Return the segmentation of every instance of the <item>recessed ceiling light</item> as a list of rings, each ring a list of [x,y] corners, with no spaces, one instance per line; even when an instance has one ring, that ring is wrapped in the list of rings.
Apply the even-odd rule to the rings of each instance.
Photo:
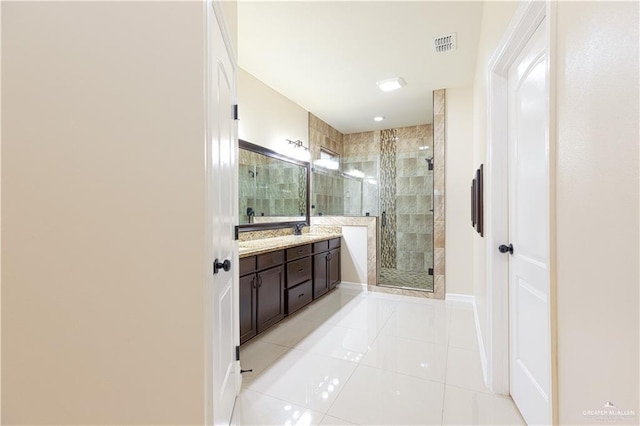
[[[384,120],[386,118],[382,116],[376,116],[375,118],[374,116],[374,121],[379,122]]]
[[[383,92],[391,91],[399,89],[406,84],[405,80],[401,77],[392,78],[383,80],[376,83]]]

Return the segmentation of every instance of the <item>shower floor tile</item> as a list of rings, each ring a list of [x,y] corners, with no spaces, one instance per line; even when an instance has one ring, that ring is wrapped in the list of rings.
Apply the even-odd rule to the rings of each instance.
[[[414,289],[429,291],[433,291],[434,286],[433,283],[433,276],[428,274],[427,272],[416,272],[387,268],[381,268],[380,271],[379,285]]]

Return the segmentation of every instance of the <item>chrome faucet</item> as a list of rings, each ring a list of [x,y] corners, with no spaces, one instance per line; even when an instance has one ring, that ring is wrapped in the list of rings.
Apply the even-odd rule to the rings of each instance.
[[[296,224],[294,228],[294,235],[302,235],[302,229],[304,228],[305,224],[303,223],[298,223],[300,224]]]

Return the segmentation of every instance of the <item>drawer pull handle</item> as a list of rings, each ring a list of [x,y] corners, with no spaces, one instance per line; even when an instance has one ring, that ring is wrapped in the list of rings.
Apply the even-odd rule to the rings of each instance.
[[[300,298],[304,296],[304,293],[303,293],[299,295],[298,298]]]
[[[304,250],[299,250],[298,249],[297,254],[303,254],[304,252]]]
[[[297,270],[299,271],[298,272],[300,273],[304,271],[304,269],[302,268]]]

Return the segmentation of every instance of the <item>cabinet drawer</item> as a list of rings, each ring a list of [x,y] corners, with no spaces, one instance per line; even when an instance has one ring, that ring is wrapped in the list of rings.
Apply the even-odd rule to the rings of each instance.
[[[241,276],[254,272],[256,269],[256,256],[252,256],[248,257],[239,259],[239,275]]]
[[[257,256],[257,269],[262,270],[270,267],[279,265],[284,262],[284,251],[282,250],[261,254]]]
[[[303,307],[312,301],[312,281],[309,280],[293,288],[287,289],[287,314],[290,314]]]
[[[327,251],[329,248],[329,241],[322,241],[314,243],[313,244],[313,253],[318,253],[323,251]]]
[[[337,238],[329,240],[329,249],[332,249],[340,247],[341,240],[340,238]]]
[[[307,257],[302,259],[295,261],[287,263],[287,274],[286,287],[289,288],[293,287],[299,284],[312,278],[312,264],[311,257]]]
[[[286,250],[286,257],[287,261],[295,260],[302,257],[309,256],[312,252],[312,248],[310,244],[299,246],[291,248]]]

